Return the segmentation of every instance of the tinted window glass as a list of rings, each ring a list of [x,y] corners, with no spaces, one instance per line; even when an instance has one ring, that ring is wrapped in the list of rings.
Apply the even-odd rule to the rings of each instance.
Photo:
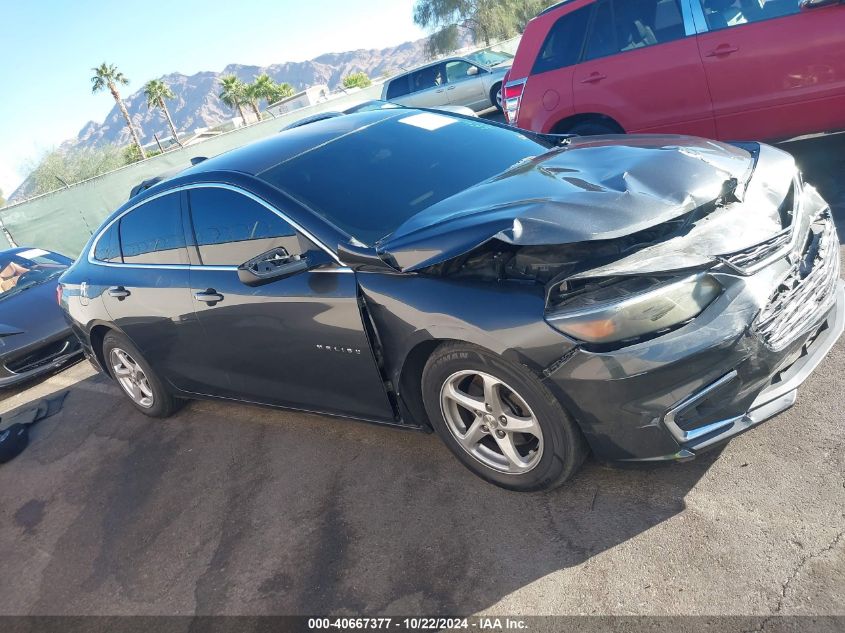
[[[671,41],[684,37],[683,21],[678,0],[614,0],[615,19],[617,26],[617,43],[621,51],[626,51]]]
[[[800,9],[800,3],[796,0],[700,0],[710,30],[717,30],[798,13]]]
[[[101,235],[97,243],[94,253],[94,259],[106,262],[122,262],[118,232],[119,222],[115,222],[106,232]]]
[[[551,147],[508,128],[432,113],[402,112],[288,160],[259,174],[260,178],[297,198],[345,232],[366,244],[371,244],[392,232],[413,215],[451,196],[506,170],[526,158],[544,153]]]
[[[533,73],[536,74],[576,64],[579,60],[589,17],[592,7],[588,6],[563,16],[552,26],[534,66]]]
[[[593,24],[587,42],[585,53],[585,59],[589,60],[613,54],[619,52],[619,48],[616,41],[616,30],[614,29],[613,14],[613,9],[609,1],[604,1],[597,5]]]
[[[172,193],[147,202],[121,218],[119,231],[124,263],[165,264],[188,264],[180,212],[180,193]]]
[[[409,94],[409,79],[407,75],[394,80],[390,84],[386,96],[387,100],[398,98]]]
[[[458,60],[445,63],[447,82],[450,83],[454,83],[476,77],[480,74],[480,70],[475,66],[465,61]],[[475,74],[473,75],[469,74],[471,69],[475,69]]]
[[[444,84],[445,80],[443,76],[442,65],[437,65],[422,69],[411,74],[411,91],[416,92],[436,87]]]
[[[251,199],[236,192],[218,188],[192,189],[189,193],[192,222],[203,265],[219,265],[236,266],[275,248],[284,248],[289,255],[300,255],[317,247],[300,235],[286,222],[277,215]]]

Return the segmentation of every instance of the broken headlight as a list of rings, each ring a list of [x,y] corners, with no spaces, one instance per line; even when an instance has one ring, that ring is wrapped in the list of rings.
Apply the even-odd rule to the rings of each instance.
[[[626,340],[669,330],[699,315],[721,293],[721,285],[707,273],[698,273],[684,278],[630,277],[581,292],[569,300],[561,303],[546,318],[553,327],[574,338],[585,342],[602,344]]]

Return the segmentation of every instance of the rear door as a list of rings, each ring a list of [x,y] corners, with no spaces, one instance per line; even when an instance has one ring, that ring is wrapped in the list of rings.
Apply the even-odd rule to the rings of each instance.
[[[363,325],[355,275],[274,209],[249,193],[226,187],[206,186],[189,190],[191,217],[200,263],[190,268],[190,286],[195,310],[205,333],[202,362],[219,373],[228,372],[233,396],[248,401],[383,420],[393,420],[393,413]],[[307,270],[258,285],[247,285],[239,278],[238,266],[265,253],[282,249],[286,255],[308,261]]]
[[[444,63],[449,102],[453,105],[465,106],[477,111],[490,105],[490,99],[485,89],[483,76],[489,72],[465,60],[451,60]]]
[[[104,282],[103,303],[112,320],[130,339],[156,371],[178,389],[197,390],[193,347],[196,318],[188,286],[189,265],[182,220],[181,194],[176,192],[162,195],[146,202],[122,216],[101,236],[95,249],[95,258],[99,259],[103,268],[98,276]]]
[[[575,68],[573,86],[576,113],[598,113],[610,116],[622,125],[626,132],[681,133],[710,137],[715,133],[711,100],[688,5],[682,0],[599,0],[596,5],[584,50],[584,61]]]
[[[731,3],[720,0],[691,0],[702,32],[697,38],[713,100],[718,139],[778,139],[810,133],[845,128],[845,4],[802,9],[798,0],[743,0]]]

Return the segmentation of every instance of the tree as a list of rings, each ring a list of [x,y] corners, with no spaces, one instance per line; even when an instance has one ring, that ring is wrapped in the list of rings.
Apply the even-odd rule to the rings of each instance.
[[[165,99],[172,99],[176,97],[173,92],[167,84],[160,80],[151,80],[144,86],[144,93],[146,97],[148,109],[158,108],[162,110],[165,116],[175,142],[181,147],[182,143],[179,141],[177,132],[168,109],[165,103]]]
[[[31,197],[59,189],[97,176],[122,167],[127,164],[123,149],[116,145],[107,145],[98,147],[67,150],[55,149],[47,152],[36,162],[30,164],[31,172],[22,187],[26,197]],[[137,152],[137,146],[133,143],[126,148]]]
[[[257,84],[254,82],[245,86],[245,92],[246,100],[256,116],[257,121],[261,121],[261,114],[258,106],[258,102],[261,97]]]
[[[134,142],[138,149],[141,156],[145,158],[146,156],[137,133],[119,93],[116,85],[128,85],[129,81],[114,65],[107,64],[104,62],[99,67],[91,68],[95,75],[91,77],[92,87],[92,93],[96,94],[106,89],[110,91],[124,118],[129,129]]]
[[[343,78],[343,86],[346,88],[365,88],[373,84],[367,74],[363,72],[355,72],[357,73],[352,73]]]
[[[294,95],[296,90],[288,83],[284,82],[282,83],[278,84],[277,83],[269,101],[271,103],[275,103]]]
[[[220,79],[222,90],[219,97],[225,105],[237,110],[244,123],[246,123],[246,116],[243,107],[247,102],[246,87],[244,83],[234,75],[227,75]]]
[[[524,28],[526,21],[551,3],[547,0],[417,0],[414,6],[413,20],[417,25],[430,30],[432,34],[429,40],[429,49],[432,54],[447,53],[460,47],[461,31],[469,33],[474,43],[489,46],[494,39],[506,39],[516,34]]]
[[[276,100],[275,97],[280,87],[270,76],[265,73],[256,77],[254,83],[252,84],[255,95],[258,99],[264,99],[267,106],[268,106]]]

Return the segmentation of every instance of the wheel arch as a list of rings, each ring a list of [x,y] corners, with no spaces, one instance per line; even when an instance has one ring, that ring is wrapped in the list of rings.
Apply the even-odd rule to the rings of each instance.
[[[614,118],[608,115],[596,112],[589,112],[587,113],[579,113],[566,117],[555,124],[551,127],[551,133],[561,134],[566,133],[576,125],[589,122],[595,122],[604,124],[609,126],[615,128],[618,133],[623,134],[626,132],[625,128]]]
[[[90,343],[92,351],[100,367],[105,373],[110,374],[103,352],[104,339],[109,332],[120,332],[115,328],[102,323],[97,323],[90,329],[89,334]]]

